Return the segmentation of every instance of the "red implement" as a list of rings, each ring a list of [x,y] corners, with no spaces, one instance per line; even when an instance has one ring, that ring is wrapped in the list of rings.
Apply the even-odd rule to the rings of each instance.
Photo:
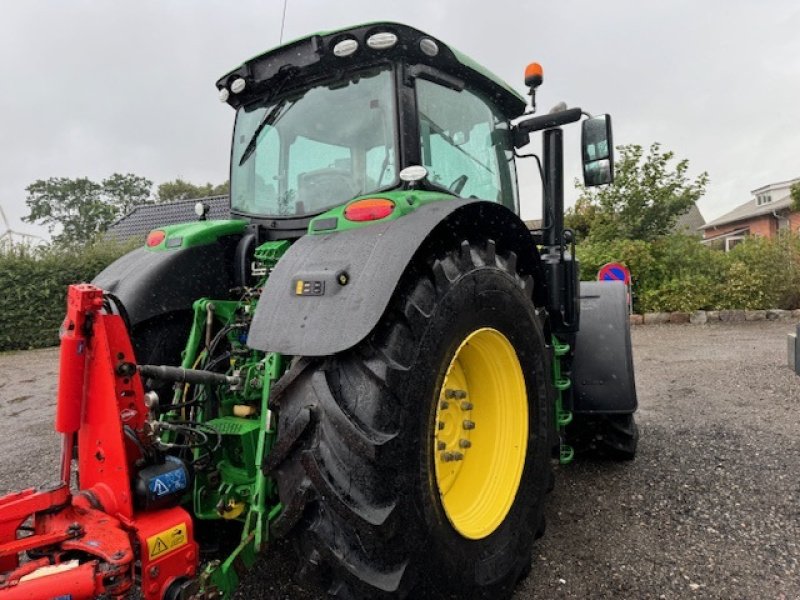
[[[135,564],[143,598],[149,600],[162,600],[170,586],[195,577],[199,553],[193,535],[193,522],[188,512],[179,507],[137,512],[130,484],[143,449],[150,441],[145,427],[148,414],[131,344],[122,316],[113,314],[102,290],[87,284],[69,286],[66,317],[62,329],[59,385],[55,429],[63,435],[61,485],[47,491],[30,489],[0,498],[0,600],[68,597],[74,600],[101,597],[124,598],[134,585]],[[70,492],[72,453],[76,438],[78,450],[78,492]]]

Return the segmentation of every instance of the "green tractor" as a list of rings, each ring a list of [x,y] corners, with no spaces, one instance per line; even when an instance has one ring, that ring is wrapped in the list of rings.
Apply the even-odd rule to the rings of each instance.
[[[533,540],[544,532],[543,501],[553,482],[553,463],[569,463],[575,452],[596,451],[614,459],[633,459],[637,442],[635,391],[625,288],[615,283],[580,283],[572,232],[564,227],[562,125],[582,120],[582,159],[586,185],[607,184],[614,178],[610,119],[573,108],[536,116],[523,97],[494,75],[433,36],[397,23],[375,23],[304,37],[249,60],[217,81],[220,99],[236,111],[230,166],[231,221],[198,220],[154,230],[144,246],[118,260],[96,278],[96,285],[114,294],[125,313],[161,446],[190,470],[192,481],[179,501],[191,513],[204,558],[200,575],[169,597],[228,597],[271,537],[290,537],[299,555],[302,580],[337,598],[507,598],[530,565]],[[520,219],[516,169],[517,150],[542,130],[543,226],[531,232]],[[532,97],[543,78],[536,63],[525,74]]]

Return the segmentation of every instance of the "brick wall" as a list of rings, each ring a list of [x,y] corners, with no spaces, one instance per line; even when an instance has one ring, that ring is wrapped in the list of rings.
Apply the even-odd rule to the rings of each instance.
[[[766,237],[772,237],[777,233],[778,227],[777,220],[771,215],[762,215],[749,219],[725,224],[717,227],[704,230],[704,238],[706,239],[722,235],[745,228],[749,228],[750,235],[754,235]],[[800,213],[793,213],[791,216],[791,226],[793,231],[797,231],[800,226]]]
[[[800,232],[800,213],[796,212],[792,212],[789,216],[790,225],[791,231],[796,233]]]

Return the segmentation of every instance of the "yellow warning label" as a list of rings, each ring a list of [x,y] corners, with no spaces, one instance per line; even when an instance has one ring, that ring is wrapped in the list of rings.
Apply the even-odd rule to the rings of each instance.
[[[303,295],[304,280],[297,280],[295,290],[295,294],[298,295]]]
[[[186,523],[184,522],[177,526],[169,529],[147,538],[148,554],[150,560],[181,547],[188,543]]]

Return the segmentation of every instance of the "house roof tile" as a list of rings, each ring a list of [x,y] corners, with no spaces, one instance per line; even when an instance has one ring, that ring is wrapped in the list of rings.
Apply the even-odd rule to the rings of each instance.
[[[142,205],[137,207],[132,211],[119,219],[110,226],[106,235],[121,240],[128,240],[138,238],[144,239],[151,230],[163,226],[192,221],[197,218],[194,212],[194,207],[197,202],[204,201],[210,208],[208,215],[208,219],[230,219],[228,196],[223,195],[194,199],[180,200],[166,203]]]
[[[791,196],[788,195],[781,198],[758,206],[755,198],[735,208],[729,212],[703,225],[700,229],[707,230],[723,225],[752,218],[763,215],[770,214],[775,211],[787,209],[791,206]]]

